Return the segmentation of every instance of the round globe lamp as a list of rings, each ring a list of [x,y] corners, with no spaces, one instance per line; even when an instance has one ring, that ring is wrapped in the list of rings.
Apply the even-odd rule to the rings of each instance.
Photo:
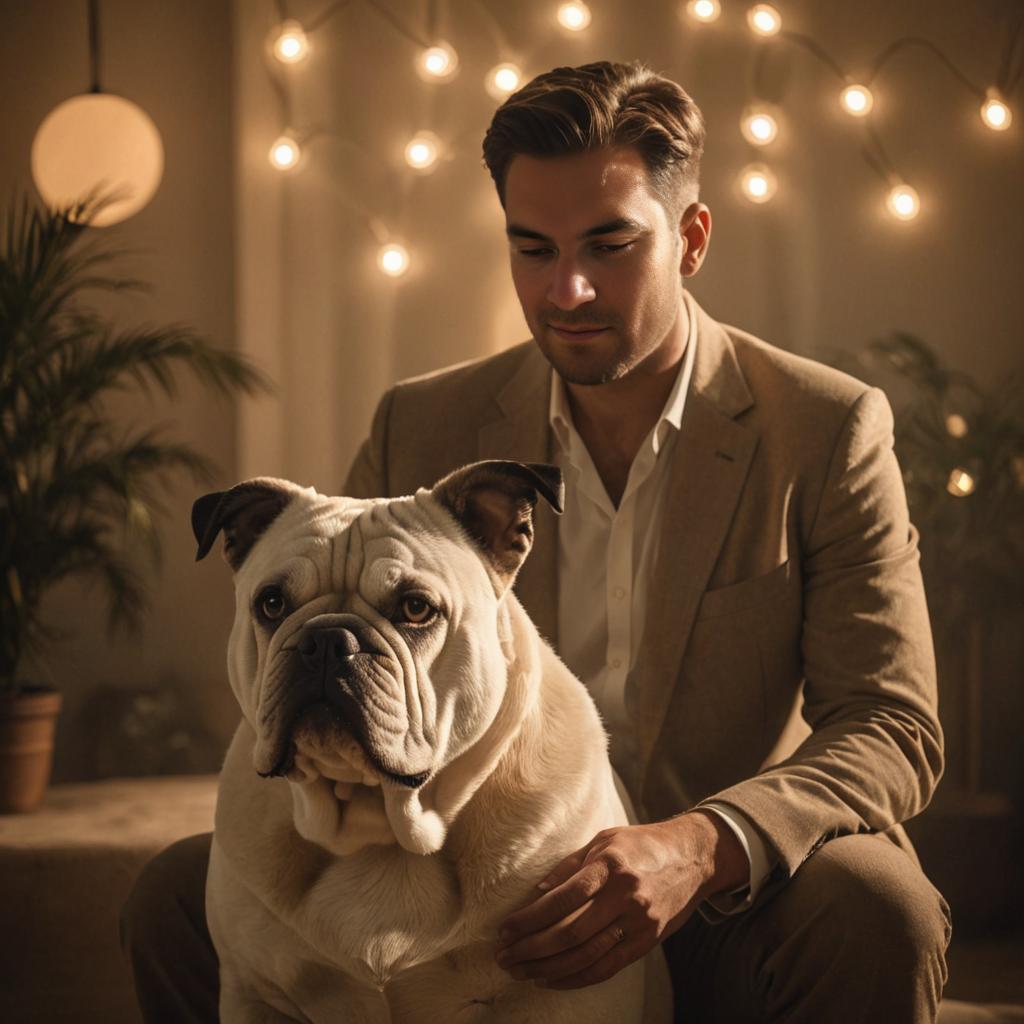
[[[59,104],[41,123],[32,145],[31,162],[33,179],[44,201],[54,209],[69,206],[92,194],[110,195],[115,197],[95,215],[91,223],[96,226],[108,226],[127,219],[144,207],[156,192],[162,176],[164,161],[162,141],[154,122],[139,106],[120,96],[100,92],[75,96]]]

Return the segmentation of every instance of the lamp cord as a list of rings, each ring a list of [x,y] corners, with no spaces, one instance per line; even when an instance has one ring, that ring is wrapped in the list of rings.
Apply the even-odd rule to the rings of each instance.
[[[100,59],[99,14],[99,0],[88,0],[88,25],[91,85],[90,91],[97,94],[102,92],[99,73]]]

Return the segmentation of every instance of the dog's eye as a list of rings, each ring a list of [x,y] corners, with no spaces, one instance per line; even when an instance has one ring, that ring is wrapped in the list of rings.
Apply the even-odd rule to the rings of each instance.
[[[264,619],[271,621],[276,621],[284,615],[286,608],[285,598],[279,587],[267,587],[259,596],[257,603],[257,610]]]
[[[436,609],[423,597],[416,595],[407,595],[400,601],[399,612],[402,620],[408,623],[419,625],[428,622],[436,613]]]

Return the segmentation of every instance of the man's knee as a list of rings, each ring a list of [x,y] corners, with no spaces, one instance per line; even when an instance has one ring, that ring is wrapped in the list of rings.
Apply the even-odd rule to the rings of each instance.
[[[948,906],[914,861],[899,848],[881,835],[846,836],[827,843],[809,858],[765,910],[768,938],[776,950],[763,961],[762,986],[778,986],[780,975],[809,974],[823,979],[854,973],[865,997],[875,988],[880,1002],[905,999],[909,1005],[936,1007],[947,977],[945,954],[951,931]],[[928,1019],[911,1015],[907,1019]]]
[[[842,940],[862,943],[862,956],[888,961],[893,958],[907,965],[943,958],[951,932],[949,912],[945,901],[913,860],[885,837],[864,835],[839,838],[827,843],[808,860],[789,884],[800,892],[802,904],[810,903],[832,918],[834,928],[845,934]]]
[[[163,944],[169,935],[186,928],[206,932],[205,915],[205,885],[212,833],[203,833],[180,840],[163,850],[145,865],[136,880],[122,909],[120,924],[122,948],[127,952],[152,944]]]

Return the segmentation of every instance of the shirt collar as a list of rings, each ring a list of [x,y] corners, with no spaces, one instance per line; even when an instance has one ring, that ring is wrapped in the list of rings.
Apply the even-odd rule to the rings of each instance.
[[[694,357],[697,340],[696,307],[688,292],[684,292],[683,301],[687,311],[688,330],[686,347],[676,379],[653,432],[652,440],[657,453],[665,436],[664,424],[679,430],[694,365]],[[552,367],[552,382],[549,405],[549,422],[555,438],[563,452],[570,453],[577,437],[564,383]]]

